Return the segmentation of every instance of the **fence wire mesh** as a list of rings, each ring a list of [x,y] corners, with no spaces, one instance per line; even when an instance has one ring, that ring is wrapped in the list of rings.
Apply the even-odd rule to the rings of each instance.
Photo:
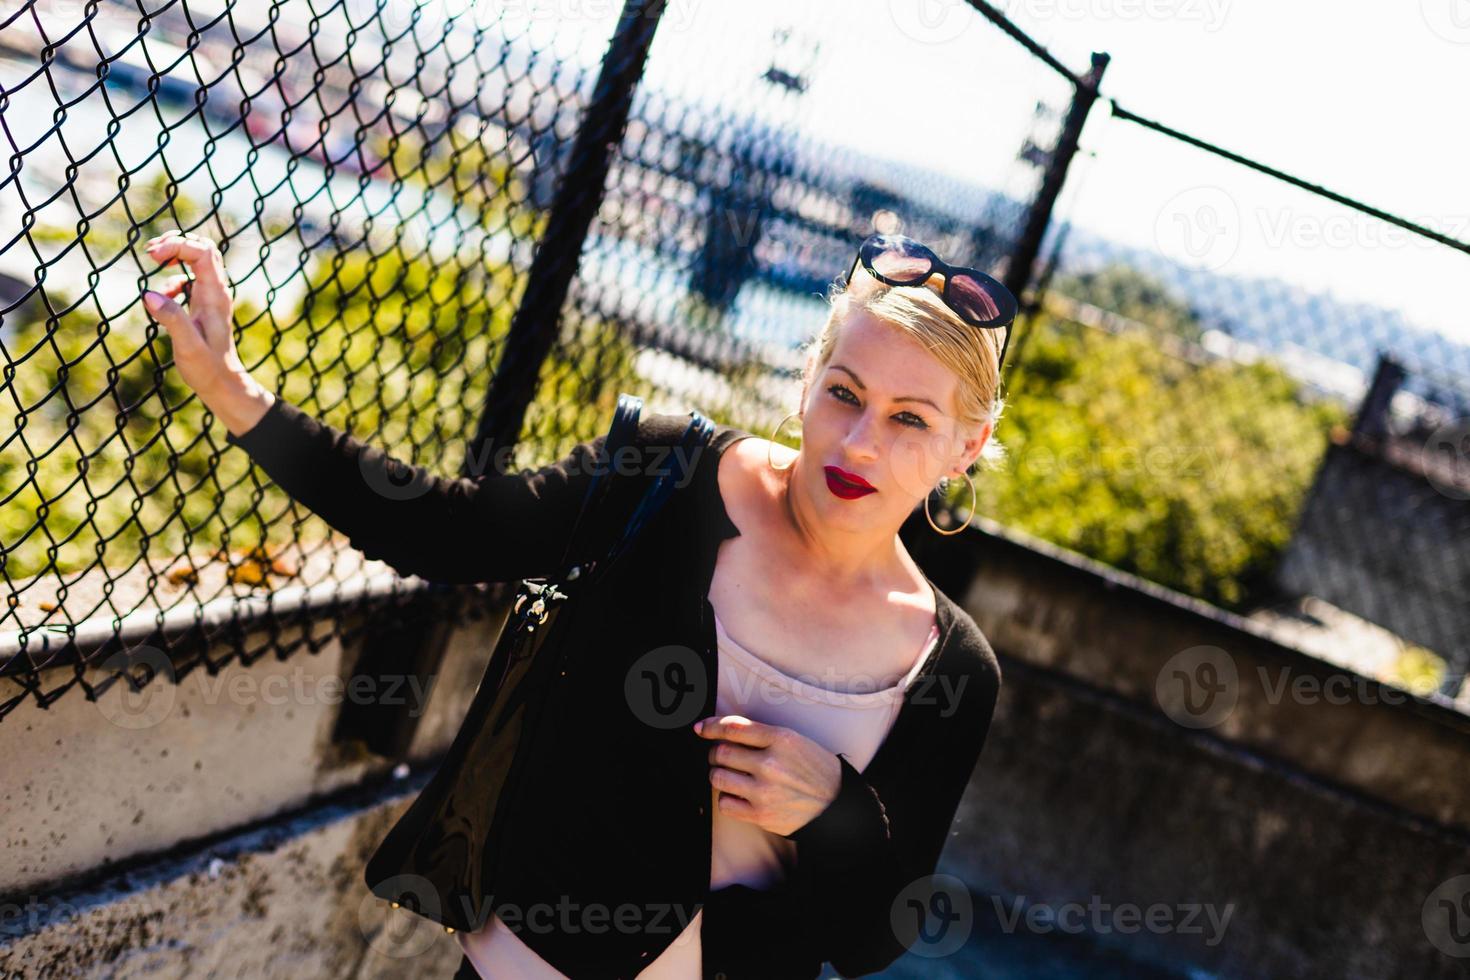
[[[1015,480],[987,481],[987,504],[995,518],[1245,615],[1295,647],[1402,687],[1456,696],[1470,664],[1470,555],[1463,546],[1470,523],[1466,392],[1470,390],[1470,347],[1451,338],[1465,321],[1441,306],[1463,253],[1357,210],[1101,113],[1088,137],[1098,153],[1068,221],[1053,226],[1038,315],[1022,327],[1026,348],[1012,386],[1017,395],[1009,431],[1018,464]],[[1441,231],[1464,232],[1464,217],[1444,213],[1432,224]],[[1109,202],[1131,201],[1132,226],[1125,226]]]
[[[410,592],[381,564],[366,561],[223,445],[223,432],[170,366],[167,338],[141,307],[139,291],[178,271],[149,261],[141,244],[174,227],[217,240],[233,282],[239,351],[251,373],[294,403],[416,465],[455,470],[478,416],[606,38],[596,23],[537,24],[479,5],[451,17],[440,4],[291,3],[27,3],[0,20],[0,105],[12,167],[0,186],[0,208],[13,235],[0,247],[2,392],[14,427],[0,440],[6,684],[0,714],[31,696],[42,704],[79,684],[91,694],[119,680],[145,684],[157,670],[176,672],[353,638],[385,596],[400,602]]]
[[[1004,264],[1070,86],[1010,51],[1023,73],[991,89],[977,78],[971,95],[1010,127],[972,180],[852,151],[818,107],[850,101],[868,107],[846,125],[880,126],[911,108],[881,75],[856,93],[826,63],[870,65],[895,52],[894,71],[917,71],[932,52],[921,35],[894,40],[887,18],[852,19],[834,2],[802,11],[706,11],[686,25],[667,13],[605,188],[562,182],[616,18],[538,18],[505,6],[392,3],[75,3],[31,0],[0,21],[0,96],[13,165],[0,196],[17,232],[0,250],[5,289],[0,344],[14,429],[2,442],[5,606],[2,715],[30,697],[43,705],[77,685],[94,697],[110,686],[355,640],[385,615],[435,621],[482,611],[456,589],[425,607],[419,590],[358,553],[222,445],[222,433],[171,369],[166,341],[136,298],[159,275],[139,246],[170,227],[201,233],[221,244],[236,297],[237,342],[247,368],[291,402],[414,465],[455,470],[478,418],[556,195],[596,195],[601,204],[517,450],[534,466],[605,430],[620,391],[645,394],[653,411],[688,405],[756,428],[779,416],[796,344],[820,314],[820,289],[844,268],[854,240],[884,222],[997,270]]]
[[[483,614],[474,590],[428,590],[363,557],[223,444],[223,433],[171,368],[166,340],[138,303],[138,291],[161,276],[140,245],[168,228],[199,231],[221,243],[236,295],[237,342],[247,368],[284,397],[406,462],[442,473],[462,469],[534,267],[576,266],[514,444],[520,466],[540,466],[606,430],[620,392],[643,395],[647,411],[700,411],[764,436],[797,404],[800,355],[827,315],[824,294],[870,231],[903,231],[955,261],[1009,274],[1074,92],[1074,81],[974,14],[966,45],[942,44],[935,24],[900,4],[752,4],[664,8],[645,65],[610,66],[639,76],[601,185],[566,180],[619,19],[611,15],[536,17],[531,6],[379,0],[259,3],[27,0],[0,18],[0,112],[11,163],[0,196],[13,235],[0,242],[0,391],[14,424],[0,437],[1,717],[29,698],[43,705],[75,686],[87,691],[357,639],[382,621],[440,623]],[[1033,276],[1034,311],[1019,320],[1006,364],[1005,466],[976,479],[979,513],[1255,618],[1295,644],[1401,684],[1453,693],[1465,670],[1466,520],[1462,457],[1470,358],[1434,331],[1413,331],[1394,309],[1328,300],[1314,288],[1219,262],[1210,224],[1221,208],[1283,207],[1277,184],[1184,146],[1119,149],[1112,121],[1090,127]],[[1145,236],[1088,224],[1087,204],[1125,193],[1089,155],[1150,172],[1175,194]],[[571,247],[542,248],[551,215],[594,204],[590,229]]]
[[[1072,93],[1072,85],[991,30],[975,33],[983,49],[935,48],[919,19],[893,19],[885,8],[825,2],[801,5],[758,4],[703,9],[685,24],[667,13],[653,45],[625,135],[615,150],[601,208],[588,234],[541,391],[554,390],[528,417],[522,443],[555,452],[605,429],[620,391],[639,393],[653,410],[683,412],[690,406],[764,436],[799,403],[799,363],[827,314],[826,291],[848,271],[858,241],[876,229],[912,235],[948,255],[999,275],[1007,268]],[[961,78],[967,124],[948,126],[941,106],[918,98],[902,79]],[[864,148],[874,131],[894,134],[883,155]],[[779,436],[795,445],[794,425]]]

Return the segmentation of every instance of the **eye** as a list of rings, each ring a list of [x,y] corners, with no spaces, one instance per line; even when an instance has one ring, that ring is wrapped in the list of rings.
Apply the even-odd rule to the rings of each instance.
[[[835,383],[828,386],[826,390],[839,401],[849,404],[858,404],[857,396],[847,386],[840,383]],[[919,429],[927,429],[930,425],[923,419],[914,413],[905,411],[895,416],[896,419],[901,419],[900,424]]]
[[[901,423],[915,428],[926,429],[929,427],[927,422],[918,416],[911,412],[904,412],[900,415],[907,416],[910,421],[906,421]]]

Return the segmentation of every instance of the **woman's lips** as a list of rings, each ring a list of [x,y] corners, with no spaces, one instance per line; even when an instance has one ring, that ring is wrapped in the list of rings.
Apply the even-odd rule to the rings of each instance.
[[[824,470],[828,486],[832,493],[842,499],[854,499],[875,492],[877,490],[856,474],[849,473],[835,466],[825,466]]]

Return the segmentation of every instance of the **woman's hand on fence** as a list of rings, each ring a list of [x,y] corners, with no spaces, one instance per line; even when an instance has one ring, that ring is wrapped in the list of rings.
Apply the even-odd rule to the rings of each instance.
[[[736,715],[705,718],[696,730],[701,737],[716,740],[709,753],[711,784],[721,791],[716,803],[724,814],[754,824],[771,833],[785,836],[799,829],[822,812],[835,800],[841,787],[842,772],[840,759],[820,744],[790,728],[764,724]]]
[[[186,266],[193,275],[175,275],[157,291],[146,290],[143,297],[146,308],[171,336],[175,364],[183,380],[237,436],[249,430],[268,410],[275,396],[252,379],[236,351],[233,335],[233,302],[221,253],[213,240],[175,229],[148,241],[146,251],[163,266],[176,263]]]

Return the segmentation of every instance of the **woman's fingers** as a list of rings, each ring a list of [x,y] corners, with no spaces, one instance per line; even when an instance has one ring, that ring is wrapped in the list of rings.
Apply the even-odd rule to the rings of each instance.
[[[149,290],[144,292],[143,299],[145,306],[157,321],[166,328],[174,345],[176,362],[197,361],[211,356],[205,337],[184,308],[175,301],[157,292]]]
[[[721,741],[711,746],[707,759],[712,764],[750,773],[756,773],[762,760],[766,757],[765,750],[750,748],[726,741]]]
[[[148,244],[147,250],[151,256],[164,265],[178,260],[187,264],[201,285],[212,290],[216,290],[222,295],[228,295],[228,285],[222,257],[214,243],[206,239],[188,239],[180,237],[166,237],[162,240]]]
[[[173,342],[174,362],[184,381],[202,394],[243,371],[233,350],[233,303],[220,251],[212,240],[176,229],[149,240],[145,251],[163,267],[178,263],[189,271],[168,277],[161,285],[144,293],[144,303],[149,312],[167,330]]]
[[[177,262],[187,266],[192,274],[172,277],[160,292],[168,296],[179,297],[187,301],[188,308],[209,347],[223,354],[227,353],[233,343],[232,328],[233,299],[229,290],[222,257],[212,240],[200,237],[190,237],[174,231],[150,240],[146,247],[149,255],[164,266]]]
[[[706,718],[696,723],[695,732],[702,737],[709,739],[725,739],[754,747],[763,747],[771,745],[780,737],[781,729],[777,726],[760,723],[738,715],[725,715]]]
[[[717,766],[710,769],[709,777],[712,785],[723,792],[738,796],[748,802],[759,793],[760,787],[759,781],[749,774]]]
[[[172,277],[159,286],[154,291],[173,298],[177,298],[188,284],[192,281],[191,277],[185,274],[181,274]]]
[[[194,231],[185,232],[175,228],[147,240],[144,245],[150,245],[171,238],[180,238],[188,240],[203,241],[210,240]]]
[[[695,726],[697,734],[713,742],[709,754],[711,783],[725,794],[718,798],[722,811],[751,821],[773,833],[788,835],[825,810],[841,791],[842,760],[815,741],[789,728],[757,722],[739,715],[705,717]]]

